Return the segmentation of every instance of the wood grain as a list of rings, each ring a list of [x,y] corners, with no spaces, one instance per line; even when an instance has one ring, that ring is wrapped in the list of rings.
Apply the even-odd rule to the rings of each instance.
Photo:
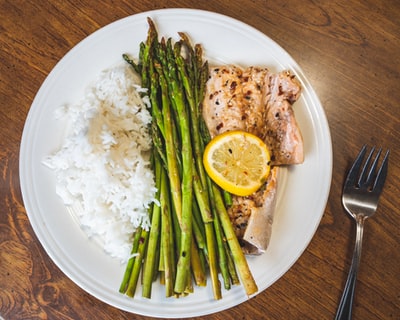
[[[344,212],[340,201],[341,189],[345,173],[361,145],[365,143],[391,149],[389,172],[377,215],[366,223],[362,261],[359,274],[353,319],[400,319],[400,237],[399,198],[400,154],[399,126],[400,76],[400,3],[396,0],[302,1],[242,1],[238,0],[208,1],[107,1],[100,2],[71,0],[67,1],[0,0],[0,125],[0,281],[0,316],[7,320],[40,319],[151,319],[116,309],[96,299],[78,287],[57,268],[43,249],[33,231],[26,214],[19,186],[19,149],[24,122],[32,102],[43,81],[58,61],[81,40],[98,29],[116,20],[139,12],[170,7],[196,8],[218,12],[240,20],[262,31],[287,50],[299,64],[314,88],[327,114],[332,136],[334,162],[331,190],[324,215],[313,239],[301,257],[285,275],[269,288],[252,299],[228,310],[210,315],[206,319],[333,319],[351,261],[355,226]]]

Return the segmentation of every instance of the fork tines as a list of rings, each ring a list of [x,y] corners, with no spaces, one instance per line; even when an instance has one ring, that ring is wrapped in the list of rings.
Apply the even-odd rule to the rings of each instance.
[[[382,147],[378,150],[376,155],[373,160],[373,155],[376,148],[372,147],[370,152],[368,156],[363,165],[363,160],[366,153],[367,147],[365,144],[362,148],[349,172],[347,179],[347,184],[352,184],[359,188],[366,188],[371,191],[375,191],[378,193],[380,193],[383,187],[387,173],[388,166],[388,162],[389,150],[387,150],[378,171],[377,170],[380,156],[382,152]]]

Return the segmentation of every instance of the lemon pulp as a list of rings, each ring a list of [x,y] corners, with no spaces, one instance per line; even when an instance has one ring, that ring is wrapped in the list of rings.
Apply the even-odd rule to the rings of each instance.
[[[215,183],[225,190],[233,194],[241,196],[247,196],[258,190],[266,180],[270,171],[270,154],[268,149],[264,142],[256,136],[247,132],[241,131],[230,131],[217,136],[211,140],[204,150],[203,161],[206,172]]]

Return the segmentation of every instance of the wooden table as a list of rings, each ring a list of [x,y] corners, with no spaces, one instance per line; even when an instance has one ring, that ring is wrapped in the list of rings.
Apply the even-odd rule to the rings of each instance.
[[[339,301],[350,264],[354,240],[354,222],[344,213],[340,198],[345,171],[363,143],[391,149],[389,172],[377,215],[366,223],[362,261],[359,273],[353,319],[400,319],[400,231],[399,197],[400,155],[399,123],[400,113],[400,4],[397,0],[335,1],[191,1],[187,0],[159,1],[71,1],[0,0],[0,125],[0,208],[0,316],[7,320],[36,319],[144,319],[145,317],[120,311],[98,300],[81,289],[62,273],[45,252],[35,235],[27,217],[20,190],[18,161],[21,136],[26,117],[34,97],[45,78],[60,59],[77,43],[96,30],[118,19],[144,11],[169,7],[197,8],[218,12],[240,20],[258,29],[279,43],[298,62],[320,98],[330,125],[333,147],[333,174],[330,195],[321,223],[310,244],[300,258],[286,274],[269,288],[252,299],[226,311],[210,315],[208,319],[333,319]]]

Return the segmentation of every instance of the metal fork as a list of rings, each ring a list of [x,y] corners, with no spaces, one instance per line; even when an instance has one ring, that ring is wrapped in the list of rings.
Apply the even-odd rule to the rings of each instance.
[[[335,318],[336,320],[351,319],[353,301],[359,264],[361,255],[364,221],[375,213],[378,203],[379,197],[382,191],[387,174],[389,150],[388,149],[378,170],[378,161],[383,149],[379,149],[374,159],[372,159],[375,150],[374,146],[371,150],[365,162],[363,162],[367,147],[364,145],[361,150],[351,168],[344,184],[342,199],[343,206],[349,214],[356,222],[356,238],[352,261],[348,276],[338,309]]]

